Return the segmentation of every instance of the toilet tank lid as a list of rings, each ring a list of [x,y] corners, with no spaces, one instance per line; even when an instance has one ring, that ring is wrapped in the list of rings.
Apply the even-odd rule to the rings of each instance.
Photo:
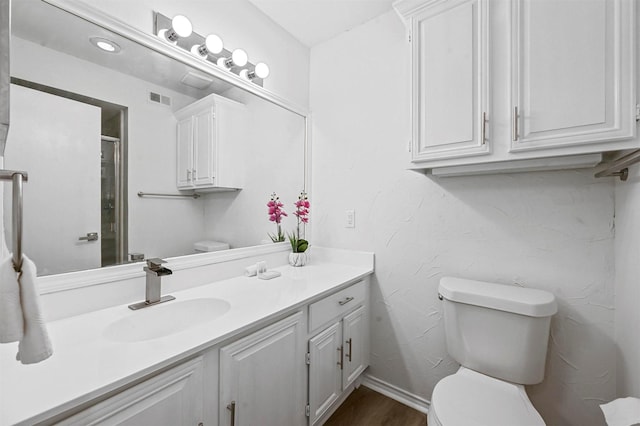
[[[450,277],[444,277],[440,279],[439,292],[442,297],[450,301],[474,305],[514,313],[534,317],[544,317],[551,316],[557,312],[557,305],[555,297],[552,293],[542,290],[521,287],[513,285],[507,285]]]
[[[217,241],[209,240],[198,241],[198,242],[194,243],[194,249],[197,250],[206,252],[224,250],[229,249],[229,245],[226,243]]]

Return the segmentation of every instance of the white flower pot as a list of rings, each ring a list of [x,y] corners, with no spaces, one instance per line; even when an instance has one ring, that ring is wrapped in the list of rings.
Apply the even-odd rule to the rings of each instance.
[[[309,259],[308,256],[306,252],[297,253],[291,252],[288,259],[290,265],[296,267],[300,267],[305,266]]]

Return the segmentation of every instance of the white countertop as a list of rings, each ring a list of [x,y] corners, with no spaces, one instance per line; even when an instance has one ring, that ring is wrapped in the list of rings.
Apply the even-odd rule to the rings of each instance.
[[[218,298],[228,302],[231,308],[220,317],[165,337],[131,343],[111,341],[103,335],[108,325],[121,318],[134,315],[155,307],[132,311],[125,305],[105,309],[52,322],[47,325],[54,349],[53,357],[38,364],[23,365],[16,361],[17,343],[0,345],[0,426],[40,421],[107,392],[158,369],[217,344],[260,323],[283,314],[373,273],[373,255],[369,261],[356,262],[352,265],[317,260],[302,268],[284,266],[273,269],[281,272],[283,276],[270,280],[262,280],[255,277],[238,277],[172,293],[179,300],[203,298]]]

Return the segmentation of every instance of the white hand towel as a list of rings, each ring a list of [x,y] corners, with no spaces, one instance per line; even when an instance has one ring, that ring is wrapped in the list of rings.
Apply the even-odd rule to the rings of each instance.
[[[6,343],[18,341],[23,337],[24,326],[22,309],[20,299],[20,288],[16,272],[13,267],[12,257],[10,256],[0,263],[0,343]]]
[[[630,426],[640,423],[640,398],[627,397],[625,398],[619,398],[605,404],[601,404],[600,407],[604,414],[608,426]]]
[[[16,359],[21,361],[22,364],[30,364],[39,362],[50,357],[53,352],[52,347],[41,311],[39,295],[36,289],[36,268],[34,263],[23,254],[22,274],[19,278],[21,304],[24,322],[24,334],[18,345],[18,351]]]

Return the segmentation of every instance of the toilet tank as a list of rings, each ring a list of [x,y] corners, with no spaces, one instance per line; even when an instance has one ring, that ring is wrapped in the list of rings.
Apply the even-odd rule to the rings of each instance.
[[[443,302],[444,321],[448,353],[463,366],[490,376],[518,384],[535,384],[543,381],[551,317],[558,311],[554,295],[546,291],[450,277],[442,277],[439,287],[439,296]]]

